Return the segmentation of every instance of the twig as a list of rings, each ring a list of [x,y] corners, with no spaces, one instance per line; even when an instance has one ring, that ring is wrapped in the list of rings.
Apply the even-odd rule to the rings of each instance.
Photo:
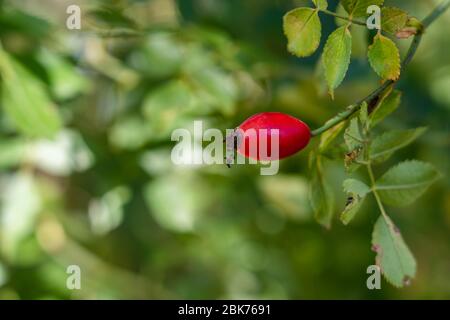
[[[357,20],[355,20],[349,17],[343,16],[331,11],[323,9],[319,9],[319,11],[324,13],[335,17],[341,19],[348,21],[354,24],[365,26],[367,25],[365,22]]]

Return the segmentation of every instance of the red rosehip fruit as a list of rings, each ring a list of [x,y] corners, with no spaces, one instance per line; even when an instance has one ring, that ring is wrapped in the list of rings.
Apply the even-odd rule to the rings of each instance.
[[[237,145],[237,151],[246,157],[258,160],[279,160],[290,156],[305,148],[308,144],[311,137],[311,133],[309,127],[302,121],[292,116],[278,112],[265,112],[254,115],[243,122],[237,129],[236,134],[238,142]],[[271,143],[274,139],[274,144]]]

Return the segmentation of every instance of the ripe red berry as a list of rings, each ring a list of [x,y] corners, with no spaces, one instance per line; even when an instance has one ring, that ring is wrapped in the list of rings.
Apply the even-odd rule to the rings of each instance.
[[[247,157],[259,160],[276,160],[288,157],[303,149],[308,145],[311,135],[309,127],[304,123],[298,119],[289,115],[277,112],[263,112],[255,115],[247,119],[237,128],[238,140],[238,144],[237,149],[239,153]],[[278,155],[276,151],[272,152],[271,136],[275,137],[274,132],[270,129],[278,129]],[[265,149],[260,155],[260,146],[264,147],[264,137],[266,137],[267,153]],[[250,148],[251,140],[256,141],[257,148]],[[256,130],[256,135],[252,136]]]

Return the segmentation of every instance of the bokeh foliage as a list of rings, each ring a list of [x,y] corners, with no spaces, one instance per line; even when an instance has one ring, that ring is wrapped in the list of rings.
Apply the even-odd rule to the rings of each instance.
[[[288,54],[282,28],[282,15],[297,6],[311,6],[308,1],[230,0],[5,1],[0,1],[1,77],[0,140],[0,299],[29,298],[435,298],[450,298],[450,218],[449,153],[450,71],[448,26],[450,16],[447,12],[428,32],[415,58],[399,84],[403,94],[401,107],[377,130],[428,126],[421,138],[380,165],[379,175],[399,160],[416,158],[433,163],[445,175],[413,206],[390,210],[419,263],[415,282],[400,291],[385,284],[380,292],[366,289],[366,267],[374,263],[374,253],[370,252],[371,230],[379,215],[374,201],[367,199],[355,220],[345,228],[338,219],[347,199],[342,187],[345,174],[342,162],[326,161],[325,166],[337,203],[331,230],[326,230],[315,223],[306,197],[309,183],[307,151],[281,162],[281,173],[272,177],[261,177],[256,166],[213,166],[179,167],[170,163],[170,134],[175,128],[192,126],[193,120],[204,120],[208,127],[233,128],[254,112],[279,110],[297,116],[316,128],[340,109],[366,95],[380,83],[365,57],[367,35],[353,35],[352,61],[346,79],[336,91],[332,102],[318,67],[319,54],[303,60]],[[83,10],[82,31],[68,31],[65,26],[67,5],[78,3]],[[422,18],[437,1],[387,1]],[[66,266],[75,264],[82,268],[82,291],[66,290]],[[322,32],[327,35],[336,28],[334,19],[322,19]],[[336,1],[330,1],[330,10],[334,10]]]

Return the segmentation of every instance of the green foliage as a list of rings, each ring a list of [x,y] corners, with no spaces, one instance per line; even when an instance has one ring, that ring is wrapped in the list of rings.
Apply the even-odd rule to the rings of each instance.
[[[208,204],[213,199],[202,197],[201,190],[205,189],[201,180],[187,172],[185,178],[181,182],[178,175],[168,175],[157,179],[149,183],[144,190],[144,198],[158,224],[167,229],[178,232],[192,232],[200,221],[202,215]],[[166,201],[177,194],[178,201]]]
[[[0,169],[14,167],[20,163],[26,149],[24,142],[24,139],[20,138],[13,139],[6,139],[0,141]]]
[[[344,156],[345,164],[348,172],[352,173],[364,166],[367,168],[370,179],[370,185],[356,179],[346,179],[343,185],[344,191],[347,195],[347,200],[340,219],[343,224],[348,225],[361,209],[365,199],[369,193],[373,193],[379,206],[381,213],[380,217],[375,225],[373,235],[373,248],[377,253],[376,262],[387,280],[396,287],[404,287],[415,275],[416,261],[404,242],[399,230],[385,211],[383,203],[394,206],[402,206],[409,205],[422,195],[431,184],[441,176],[431,165],[414,160],[404,162],[394,167],[377,180],[374,175],[372,165],[388,160],[394,152],[411,144],[426,132],[426,128],[420,128],[408,130],[395,130],[387,131],[378,136],[371,133],[378,124],[399,107],[401,99],[401,92],[392,90],[392,86],[387,86],[374,100],[370,100],[370,107],[366,100],[359,107],[359,113],[348,121],[339,123],[323,134],[316,154],[314,150],[311,157],[316,163],[320,155],[327,153],[333,141],[337,139],[344,129],[343,123],[347,123],[347,127],[344,131],[343,136],[347,150]],[[373,68],[386,80],[394,80],[398,78],[400,70],[400,60],[398,50],[392,41],[378,33],[374,39],[374,44],[369,47],[369,60]],[[318,183],[318,175],[321,182],[328,180],[324,176],[323,170],[318,171],[317,165],[312,174],[312,188],[311,193],[316,195],[310,198],[317,215],[324,212],[320,204],[332,203],[334,199],[331,193],[326,194],[324,186]],[[324,53],[324,59],[329,66],[333,66],[332,59],[326,61],[327,54],[339,52],[338,47],[332,49],[329,43],[340,32],[346,32],[348,27],[343,25],[333,33],[327,43]],[[326,221],[325,226],[330,227],[331,219]],[[333,217],[331,213],[325,217]]]
[[[65,100],[70,99],[82,93],[86,92],[89,86],[89,82],[85,81],[83,77],[70,62],[57,54],[49,50],[43,50],[38,54],[38,59],[47,70],[49,70],[48,73],[50,84],[51,92],[54,97],[59,100]]]
[[[369,61],[371,65],[374,70],[382,79],[387,80],[395,80],[399,79],[401,66],[400,63],[400,55],[397,47],[393,41],[386,37],[378,33],[374,38],[373,44],[369,47],[368,54]]]
[[[341,3],[349,15],[353,17],[364,17],[368,15],[367,12],[367,8],[372,5],[382,6],[384,2],[384,0],[340,0]]]
[[[353,179],[348,179],[344,181],[343,186],[345,192],[362,197],[366,196],[370,191],[370,189],[367,185],[360,181]]]
[[[372,169],[372,164],[387,160],[394,152],[410,144],[425,132],[426,128],[420,128],[409,130],[400,130],[388,131],[379,136],[372,138],[370,134],[371,125],[370,120],[380,120],[393,109],[392,105],[398,106],[398,94],[390,94],[397,102],[393,103],[388,101],[388,107],[375,118],[369,118],[367,104],[361,106],[359,117],[354,117],[345,131],[344,136],[347,146],[351,152],[346,155],[346,163],[349,162],[348,157],[352,157],[350,163],[357,162],[358,166],[353,166],[353,170],[359,169],[361,163],[367,167],[371,181],[371,187],[358,180],[348,179],[344,181],[344,190],[348,196],[346,205],[341,216],[341,221],[346,225],[350,223],[360,209],[367,194],[373,191],[382,214],[375,225],[373,235],[373,248],[377,253],[376,262],[387,280],[395,286],[401,287],[409,283],[415,274],[416,262],[403,240],[400,232],[386,213],[382,203],[394,206],[402,206],[409,205],[425,192],[428,187],[441,176],[431,165],[416,160],[403,162],[391,169],[376,181]],[[389,97],[379,103],[380,109],[386,102]]]
[[[344,134],[344,138],[349,151],[352,151],[362,146],[363,144],[363,139],[364,139],[361,133],[359,126],[359,120],[358,118],[354,118],[352,119],[351,119],[349,124]]]
[[[313,0],[314,5],[319,9],[322,10],[326,10],[328,7],[328,1],[326,0]]]
[[[283,25],[285,34],[288,39],[288,51],[299,57],[305,57],[314,53],[317,49],[320,43],[321,33],[321,24],[318,15],[318,11],[308,8],[297,8],[287,13],[284,17],[284,21]]]
[[[329,37],[325,45],[323,56],[323,61],[325,73],[330,95],[334,98],[334,91],[340,84],[343,80],[349,67],[351,54],[352,42],[352,38],[347,26],[342,26],[334,31]]]
[[[351,152],[346,155],[346,163],[349,162],[348,157],[352,157],[350,163],[356,162],[357,166],[353,166],[353,171],[359,168],[362,163],[367,167],[371,182],[370,187],[360,181],[353,179],[347,179],[344,183],[344,190],[348,196],[346,205],[341,216],[341,221],[347,225],[355,216],[360,209],[367,194],[372,190],[382,213],[374,228],[373,237],[373,247],[377,254],[376,262],[389,282],[398,287],[405,286],[415,274],[415,260],[403,240],[399,230],[395,226],[385,211],[382,203],[395,206],[403,206],[408,205],[415,201],[440,175],[431,165],[417,161],[406,161],[394,167],[376,181],[372,169],[372,165],[386,160],[396,151],[410,144],[426,132],[426,128],[421,128],[406,130],[398,130],[388,131],[373,138],[370,131],[374,126],[371,122],[378,122],[393,110],[399,103],[400,94],[396,93],[389,94],[389,88],[376,107],[383,108],[376,117],[369,117],[367,104],[363,104],[360,109],[359,117],[354,117],[345,132],[344,137],[348,148]]]
[[[311,177],[309,193],[309,198],[317,221],[323,226],[327,228],[331,228],[331,223],[334,211],[334,202],[331,188],[329,183],[326,179],[323,167],[322,158],[311,153],[309,161],[309,165],[311,172]]]
[[[344,161],[346,169],[350,172],[356,171],[359,167],[359,163],[364,160],[364,153],[366,148],[364,138],[360,129],[360,123],[358,118],[353,118],[344,133],[344,138],[347,148],[347,152],[345,155]]]
[[[332,145],[332,144],[336,139],[345,127],[345,124],[346,123],[342,122],[335,126],[331,129],[325,132],[321,135],[321,138],[319,147],[319,151],[323,153],[325,153]]]
[[[397,287],[402,287],[409,284],[411,279],[416,275],[416,262],[412,254],[403,239],[399,230],[388,216],[384,215],[381,215],[375,224],[372,236],[372,248],[377,253],[376,260],[377,265],[380,267],[383,274],[386,278],[388,282]]]
[[[337,8],[336,23],[339,27],[331,33],[326,42],[322,56],[325,77],[330,95],[334,99],[334,91],[343,81],[347,73],[352,54],[356,57],[363,56],[367,52],[369,63],[377,74],[384,80],[390,80],[394,81],[398,79],[401,71],[400,54],[396,44],[392,40],[381,34],[381,29],[373,39],[373,43],[367,48],[367,30],[364,28],[356,29],[352,27],[357,23],[352,19],[367,16],[367,8],[372,5],[382,6],[385,0],[342,0]],[[284,31],[288,41],[288,50],[299,57],[305,57],[314,53],[319,46],[321,34],[321,24],[317,13],[333,14],[326,10],[328,6],[327,1],[312,1],[318,10],[307,8],[297,8],[287,13],[284,17]],[[421,30],[421,24],[408,15],[406,11],[393,7],[382,7],[382,30],[395,35],[399,38],[406,38]],[[357,21],[359,25],[365,22]]]
[[[172,130],[180,126],[180,121],[184,121],[180,115],[188,113],[193,110],[196,106],[197,101],[196,97],[188,85],[182,81],[177,80],[161,86],[152,91],[145,99],[143,107],[143,112],[147,119],[147,123],[150,127],[155,136],[152,138],[156,139],[164,138],[168,136]]]
[[[400,106],[402,94],[399,90],[389,90],[381,96],[380,99],[372,113],[370,114],[371,122],[371,126],[374,127],[392,113]]]
[[[394,130],[385,132],[381,135],[376,137],[371,144],[370,149],[370,158],[378,162],[387,160],[394,152],[409,145],[426,132],[426,128],[416,128],[418,129],[402,130]]]
[[[36,137],[53,137],[62,125],[62,121],[57,110],[50,99],[42,83],[33,75],[8,54],[0,49],[0,68],[2,75],[2,104],[5,111],[18,130],[29,136]]]
[[[347,201],[345,208],[340,217],[341,221],[346,225],[350,223],[360,209],[367,194],[371,191],[369,187],[364,183],[358,180],[354,179],[348,179],[343,182],[343,188],[345,192],[346,192],[348,196]]]
[[[383,7],[381,13],[381,27],[383,31],[390,33],[394,35],[405,27],[407,23],[408,19],[408,13],[401,9],[393,7]]]
[[[332,16],[336,1],[310,0],[311,7],[293,9],[284,19],[289,51],[298,56],[315,55],[306,60],[286,59],[285,38],[280,32],[286,2],[268,0],[246,1],[149,0],[97,1],[82,6],[82,30],[67,30],[63,11],[51,1],[20,1],[4,0],[0,12],[0,299],[203,299],[207,298],[252,299],[448,298],[450,277],[442,272],[429,272],[447,269],[448,235],[448,178],[431,185],[446,168],[448,127],[448,36],[445,19],[422,35],[429,49],[425,59],[414,59],[414,72],[405,73],[401,83],[405,105],[383,125],[382,121],[398,109],[403,95],[384,80],[375,93],[366,95],[380,84],[366,63],[369,40],[363,7],[376,1],[347,1],[338,7],[339,18]],[[301,118],[314,130],[335,113],[339,114],[325,123],[330,129],[313,135],[309,169],[305,152],[280,162],[280,173],[272,177],[260,176],[256,166],[209,165],[181,166],[172,164],[170,134],[174,128],[191,128],[193,120],[202,120],[206,128],[233,128],[251,115],[266,110],[285,112]],[[383,8],[382,35],[398,41],[423,32],[423,24],[408,13],[411,8],[426,17],[427,4],[392,1],[389,5],[402,5],[402,9]],[[375,260],[388,281],[398,287],[407,285],[414,276],[416,261],[393,222],[398,224],[417,258],[421,280],[414,283],[414,290],[362,290],[369,253],[368,237],[373,227]],[[82,289],[73,291],[66,289],[66,266],[77,263],[82,269]],[[328,69],[324,69],[325,52],[317,52],[323,33],[324,40],[340,32],[343,41],[331,41],[335,50],[328,49]],[[322,232],[317,228],[329,228],[336,223],[352,224],[344,230]],[[417,201],[414,207],[385,209]],[[389,65],[389,58],[377,57],[379,65]],[[332,102],[326,94],[327,88],[337,96]],[[404,129],[419,124],[430,128]],[[416,230],[426,233],[428,237],[417,237]],[[410,57],[400,44],[401,56]]]
[[[436,181],[441,176],[431,164],[422,162],[415,160],[403,162],[392,168],[379,179],[377,181],[374,187],[378,192],[383,202],[396,207],[410,205],[428,189],[430,185]]]

